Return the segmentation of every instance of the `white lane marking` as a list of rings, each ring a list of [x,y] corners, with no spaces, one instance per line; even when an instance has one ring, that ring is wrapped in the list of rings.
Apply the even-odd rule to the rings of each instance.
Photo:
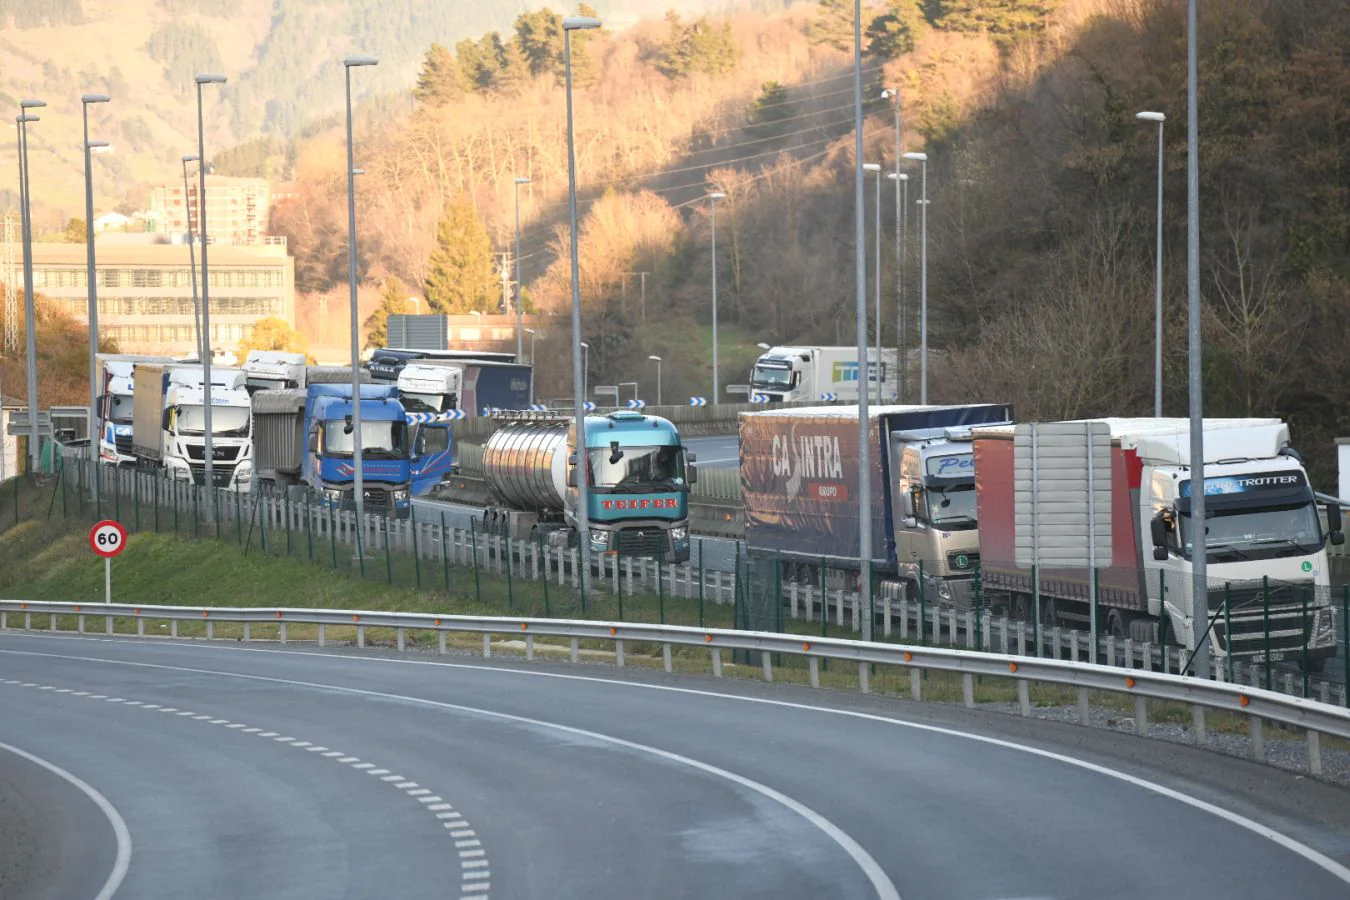
[[[437,812],[452,809],[451,804],[441,803],[440,803],[427,807],[429,811]]]
[[[24,759],[47,770],[63,779],[86,795],[100,810],[108,820],[113,830],[117,847],[113,868],[93,900],[111,900],[118,890],[128,871],[132,853],[132,841],[130,831],[120,813],[100,792],[77,776],[37,756],[9,744],[0,742],[0,749]]]
[[[849,835],[823,816],[796,800],[756,781],[710,764],[655,747],[584,729],[502,712],[383,692],[265,676],[155,664],[81,657],[86,662],[93,661],[162,670],[184,672],[337,692],[427,706],[570,734],[655,756],[734,783],[774,801],[795,813],[835,842],[854,862],[872,885],[880,900],[900,900],[900,894],[877,861]],[[389,774],[389,770],[373,769],[366,772],[371,775]],[[460,856],[484,854],[484,851],[461,851]]]
[[[204,649],[225,653],[274,653],[384,664],[415,666],[441,666],[532,678],[548,678],[610,685],[618,687],[714,698],[853,718],[965,739],[1001,748],[1025,753],[1086,770],[1177,801],[1210,814],[1281,846],[1326,871],[1338,879],[1350,885],[1350,869],[1316,850],[1254,820],[1176,790],[1078,758],[1010,741],[945,727],[912,722],[871,713],[817,706],[799,702],[738,695],[701,689],[644,683],[617,679],[481,665],[314,652],[200,645]],[[4,649],[0,653],[108,663],[171,670],[199,672],[203,674],[233,674],[147,663],[62,654]],[[139,644],[136,640],[25,634],[20,636],[45,640],[94,641],[123,644]],[[339,688],[340,690],[362,693],[359,689]],[[263,676],[235,675],[242,678],[259,678]]]
[[[101,808],[112,823],[118,844],[118,856],[114,871],[95,900],[110,900],[124,878],[129,865],[130,853],[130,834],[117,812],[101,794],[72,774],[14,747],[0,741],[0,750],[7,750],[50,770],[83,791]],[[418,799],[425,809],[450,809],[439,797],[399,774],[384,775],[380,780],[402,790],[409,796]],[[226,719],[188,713],[179,714],[192,716],[194,721],[200,721],[234,730],[244,729],[241,733],[262,737],[275,736],[275,732],[262,733],[260,728],[247,728],[243,723],[233,723]],[[310,752],[327,751],[328,748],[287,736],[275,737],[275,741],[288,743],[289,746],[303,748]],[[100,696],[92,696],[88,699],[102,699],[108,702],[149,709],[159,709],[157,705]],[[477,891],[486,889],[486,884],[468,884],[469,874],[461,873],[465,883],[461,885],[461,891]],[[53,686],[33,683],[25,686],[56,693],[69,693],[70,689],[58,689]],[[343,757],[342,761],[356,762],[357,757],[345,756],[340,750],[322,753],[327,758]],[[481,840],[456,841],[456,850],[468,847],[481,847]],[[351,767],[358,770],[368,769],[367,774],[375,775],[389,770],[373,769],[368,762]],[[486,870],[471,877],[477,878],[488,877],[490,873]],[[486,855],[484,850],[478,850],[469,855],[482,857]],[[456,826],[469,824],[460,819]],[[435,807],[425,806],[431,803],[441,803]],[[482,860],[481,865],[486,866],[488,861]],[[458,818],[459,813],[449,813]],[[122,854],[125,846],[125,862]],[[4,683],[20,684],[16,681]]]

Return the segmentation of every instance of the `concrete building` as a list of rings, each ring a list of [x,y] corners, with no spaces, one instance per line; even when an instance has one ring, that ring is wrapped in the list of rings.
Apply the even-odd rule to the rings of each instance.
[[[206,179],[207,219],[207,238],[217,244],[251,245],[271,242],[267,235],[270,212],[269,184],[265,179],[231,177],[208,175]],[[160,233],[183,234],[188,231],[188,213],[191,212],[194,231],[198,230],[198,183],[193,175],[186,195],[181,180],[160,185],[152,189],[149,200],[149,212],[156,218],[156,228]]]
[[[122,353],[185,355],[195,352],[194,311],[189,247],[185,243],[154,242],[155,235],[102,235],[96,238],[97,290],[100,334],[116,340]],[[294,262],[283,243],[249,246],[213,245],[209,253],[212,349],[232,352],[258,319],[277,316],[295,327]],[[87,322],[86,250],[83,244],[33,243],[34,292],[49,299],[81,323]]]

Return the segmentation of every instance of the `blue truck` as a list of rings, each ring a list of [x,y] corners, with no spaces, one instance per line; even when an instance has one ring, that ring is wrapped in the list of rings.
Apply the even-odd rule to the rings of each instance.
[[[265,493],[296,492],[325,506],[346,510],[354,508],[353,422],[354,408],[351,384],[312,383],[305,389],[261,390],[252,397],[255,488]],[[411,497],[426,493],[451,473],[452,454],[447,420],[423,414],[406,412],[393,385],[362,384],[360,389],[363,501],[365,511],[405,518],[411,514]]]
[[[684,450],[677,428],[664,418],[624,411],[584,419],[589,498],[590,549],[594,552],[685,562],[689,560],[688,493],[697,476],[695,455]],[[574,419],[553,414],[500,414],[503,423],[484,444],[483,475],[497,503],[485,511],[485,526],[519,540],[544,540],[554,547],[576,544],[577,463]]]

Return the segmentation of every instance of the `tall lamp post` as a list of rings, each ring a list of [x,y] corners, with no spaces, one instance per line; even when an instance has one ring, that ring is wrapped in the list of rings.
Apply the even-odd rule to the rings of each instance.
[[[527,177],[514,177],[515,221],[514,241],[515,245],[515,300],[517,320],[517,362],[523,356],[523,285],[521,256],[520,249],[520,213],[519,190],[521,185],[531,183],[531,179]]]
[[[196,262],[194,230],[192,220],[192,205],[189,199],[190,194],[188,176],[188,163],[201,161],[196,154],[188,154],[181,157],[184,186],[184,202],[187,220],[187,235],[192,273],[191,282],[194,312],[195,342],[199,361],[205,354],[201,321]]]
[[[1158,158],[1157,165],[1157,198],[1155,296],[1155,365],[1154,416],[1160,418],[1162,414],[1162,290],[1163,264],[1163,191],[1164,167],[1164,133],[1165,113],[1144,111],[1136,114],[1136,118],[1141,121],[1157,123]]]
[[[868,360],[866,291],[864,161],[864,126],[862,100],[862,51],[861,0],[854,0],[853,38],[855,145],[854,175],[855,239],[855,312],[859,379],[865,379],[869,370]],[[871,641],[873,623],[871,597],[873,547],[872,542],[872,508],[870,458],[870,420],[865,382],[860,381],[858,395],[858,493],[860,586],[860,602],[866,605],[867,614],[862,617],[861,639]]]
[[[378,60],[373,57],[348,55],[343,60],[344,71],[347,160],[348,251],[350,315],[353,449],[353,497],[356,516],[357,556],[363,555],[359,538],[364,522],[364,502],[361,400],[359,359],[360,347],[358,318],[356,227],[354,196],[354,178],[356,173],[354,162],[351,75],[352,68],[378,65]]]
[[[579,583],[584,609],[591,543],[589,520],[589,469],[586,450],[585,413],[585,387],[581,353],[584,345],[581,341],[582,322],[579,283],[579,239],[576,188],[576,168],[571,65],[571,35],[573,31],[598,29],[602,22],[595,17],[576,16],[564,18],[564,58],[569,186],[568,191],[570,234],[570,286],[572,306],[572,321],[573,391],[574,395],[576,479],[578,493],[577,520],[579,559]]]
[[[36,329],[33,281],[31,205],[27,145],[27,125],[40,121],[39,116],[26,112],[30,109],[46,107],[45,100],[27,99],[20,102],[21,115],[16,118],[18,130],[21,194],[21,225],[23,244],[23,274],[25,299],[26,352],[27,356],[26,374],[30,423],[29,450],[29,472],[36,474],[40,468],[40,436],[38,422],[38,402],[36,360]],[[97,458],[93,466],[97,471]]]
[[[920,312],[919,317],[920,345],[920,405],[927,405],[927,233],[927,215],[928,201],[926,185],[927,154],[920,152],[904,153],[904,158],[921,163],[921,211],[920,218],[921,240]]]
[[[656,362],[657,385],[656,398],[656,405],[660,406],[662,402],[661,375],[662,361],[662,357],[655,355],[649,355],[648,359]]]
[[[538,336],[535,329],[526,328],[525,330],[531,337],[531,345],[530,364],[531,368],[530,387],[530,394],[529,401],[532,406],[535,404],[536,394],[535,395],[536,375],[535,365],[536,355],[536,340]]]
[[[897,301],[897,352],[899,369],[899,401],[903,403],[907,395],[907,378],[908,370],[907,347],[907,310],[904,278],[907,259],[907,188],[908,174],[893,172],[888,174],[886,178],[896,183],[896,221]]]
[[[95,103],[106,103],[111,100],[106,94],[86,93],[81,96],[82,109],[86,228],[86,251],[88,318],[88,343],[90,407],[87,426],[92,448],[98,447],[97,416],[96,412],[99,389],[96,356],[98,348],[98,316],[96,282],[96,266],[94,238],[92,175],[92,145],[89,139],[88,116],[89,105]],[[91,485],[95,500],[98,496],[99,467],[96,463]],[[106,147],[108,143],[99,141],[96,145]]]
[[[876,391],[875,401],[881,404],[881,376],[882,372],[881,349],[881,312],[880,217],[881,165],[868,163],[863,165],[864,171],[875,175],[874,232],[874,283],[875,305],[875,364],[877,368]],[[870,372],[859,374],[870,380]]]
[[[589,344],[585,341],[578,343],[584,354],[582,369],[582,380],[583,398],[589,395]]]
[[[216,498],[213,461],[211,374],[212,356],[209,317],[209,277],[205,172],[204,125],[202,98],[202,87],[207,84],[226,84],[226,76],[214,74],[200,74],[195,76],[198,120],[198,181],[199,185],[198,204],[198,227],[202,248],[201,260],[202,272],[201,284],[202,346],[201,362],[203,370],[204,479],[212,511]]]
[[[712,391],[713,395],[712,400],[714,408],[719,405],[719,356],[718,333],[717,280],[716,202],[727,197],[724,192],[717,191],[706,194],[710,204],[711,226],[711,306],[712,328],[712,376],[713,382]]]

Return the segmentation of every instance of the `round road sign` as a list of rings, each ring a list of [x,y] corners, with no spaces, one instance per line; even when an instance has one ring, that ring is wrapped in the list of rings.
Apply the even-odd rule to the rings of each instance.
[[[91,549],[99,556],[109,558],[117,555],[123,550],[126,543],[127,533],[119,522],[111,520],[105,520],[97,523],[92,527],[89,537]]]

